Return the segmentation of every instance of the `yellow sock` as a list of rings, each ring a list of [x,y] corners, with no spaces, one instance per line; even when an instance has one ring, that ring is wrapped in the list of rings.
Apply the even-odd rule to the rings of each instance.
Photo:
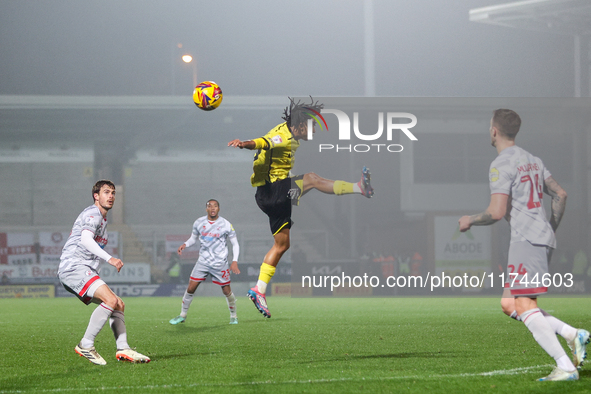
[[[265,263],[261,264],[259,278],[257,283],[258,291],[263,294],[265,294],[267,285],[275,273],[276,269],[277,268]]]
[[[276,267],[274,267],[268,264],[264,263],[263,262],[260,268],[259,280],[261,280],[266,283],[269,283],[271,279],[274,275],[276,270]]]
[[[337,180],[338,181],[334,181],[333,188],[334,194],[339,195],[347,194],[351,194],[354,193],[353,187],[354,185],[353,183]]]

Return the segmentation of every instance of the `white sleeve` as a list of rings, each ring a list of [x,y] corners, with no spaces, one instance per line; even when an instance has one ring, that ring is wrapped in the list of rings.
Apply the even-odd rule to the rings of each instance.
[[[196,234],[192,234],[190,238],[186,241],[183,243],[187,246],[185,247],[189,247],[195,244],[197,240],[197,236]]]
[[[233,261],[238,261],[239,253],[239,244],[236,236],[229,238],[232,245],[233,257]]]
[[[543,176],[544,180],[545,180],[552,176],[548,169],[545,167],[544,166]]]
[[[94,234],[89,230],[83,230],[81,233],[81,245],[85,247],[88,251],[102,259],[108,262],[112,257],[97,244],[94,240]]]

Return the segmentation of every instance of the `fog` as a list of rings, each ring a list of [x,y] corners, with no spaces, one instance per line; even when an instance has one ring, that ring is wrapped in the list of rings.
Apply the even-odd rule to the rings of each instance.
[[[193,220],[205,214],[204,205],[208,198],[220,199],[222,215],[231,221],[239,233],[245,262],[258,264],[272,241],[266,216],[257,208],[249,181],[253,152],[227,148],[227,142],[235,138],[246,140],[262,136],[280,122],[289,97],[305,98],[311,95],[336,108],[334,97],[363,97],[374,91],[376,97],[397,99],[377,102],[384,110],[416,114],[418,140],[410,142],[401,133],[382,143],[402,145],[401,152],[319,152],[319,142],[335,143],[335,135],[323,129],[314,142],[302,142],[294,172],[315,172],[327,178],[358,182],[363,165],[371,167],[376,196],[370,200],[357,196],[334,197],[311,192],[294,211],[293,241],[308,254],[308,261],[356,261],[363,255],[396,256],[420,253],[429,269],[439,257],[435,249],[442,231],[437,230],[438,219],[482,212],[489,204],[488,167],[497,154],[487,135],[493,109],[509,106],[522,114],[524,126],[517,143],[541,158],[570,195],[567,211],[558,239],[566,258],[562,271],[572,268],[575,252],[588,250],[589,99],[575,99],[575,40],[572,35],[514,29],[469,21],[469,9],[498,4],[492,0],[356,1],[118,1],[0,1],[0,232],[68,231],[79,212],[93,202],[89,192],[96,179],[110,178],[119,186],[117,206],[110,215],[110,228],[123,234],[123,245],[139,241],[145,254],[132,256],[161,270],[171,255],[164,250],[166,235],[189,234]],[[225,93],[221,107],[211,112],[199,111],[190,100],[195,81],[215,80]],[[493,254],[481,257],[493,266],[502,264],[508,240],[507,224],[498,224],[480,235]],[[375,130],[375,112],[363,117],[364,130]],[[184,54],[192,54],[194,63],[186,64],[179,59]],[[328,130],[336,130],[335,118],[329,118]],[[372,9],[371,24],[366,24],[367,9]]]
[[[364,2],[359,0],[319,1],[168,1],[42,1],[3,1],[0,5],[0,94],[87,95],[146,95],[187,94],[192,83],[192,67],[181,63],[180,55],[187,51],[197,60],[197,80],[214,80],[223,86],[226,95],[364,95]],[[573,36],[511,29],[469,22],[468,10],[499,3],[492,0],[453,0],[385,1],[375,0],[373,4],[376,94],[382,96],[403,96],[568,97],[573,95]]]

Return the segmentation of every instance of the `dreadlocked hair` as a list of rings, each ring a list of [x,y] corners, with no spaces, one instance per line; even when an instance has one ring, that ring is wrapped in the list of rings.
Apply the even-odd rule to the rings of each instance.
[[[311,103],[309,104],[305,104],[298,100],[297,104],[293,98],[289,97],[290,101],[289,107],[285,107],[284,114],[282,117],[286,122],[288,126],[293,127],[297,127],[301,125],[306,123],[308,119],[312,119],[314,112],[319,112],[325,106],[317,101],[315,103],[313,99],[310,95]]]

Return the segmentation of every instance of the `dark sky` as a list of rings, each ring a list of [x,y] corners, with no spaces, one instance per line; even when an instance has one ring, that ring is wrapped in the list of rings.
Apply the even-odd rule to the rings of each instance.
[[[192,69],[179,60],[182,51],[189,51],[197,60],[198,80],[214,80],[221,85],[226,95],[364,95],[364,45],[363,0],[248,1],[128,0],[81,1],[77,0],[4,0],[0,4],[0,94],[55,95],[153,95],[190,94],[192,90]],[[573,37],[517,30],[470,22],[468,16],[469,9],[502,3],[494,0],[375,0],[375,38],[376,94],[384,96],[469,96],[570,97],[574,95]]]

